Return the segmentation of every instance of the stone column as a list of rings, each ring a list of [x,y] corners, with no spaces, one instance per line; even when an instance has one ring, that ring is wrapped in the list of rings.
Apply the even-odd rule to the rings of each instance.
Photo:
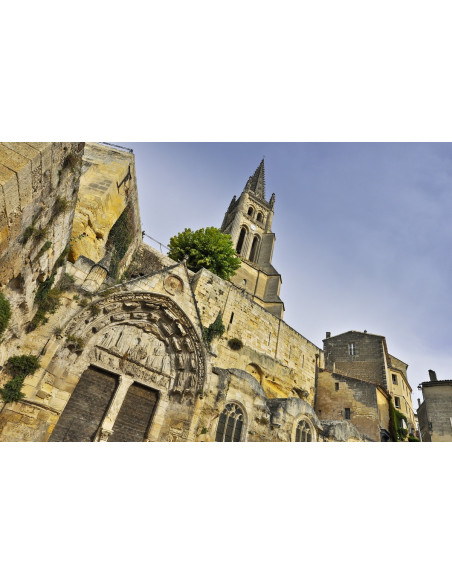
[[[120,375],[119,380],[119,384],[115,392],[115,394],[108,410],[103,420],[96,439],[97,442],[103,442],[107,441],[113,430],[114,423],[125,398],[128,390],[134,382],[133,378],[124,375]]]

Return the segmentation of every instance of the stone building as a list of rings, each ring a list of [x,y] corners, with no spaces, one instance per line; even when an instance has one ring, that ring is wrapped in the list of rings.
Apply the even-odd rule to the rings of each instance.
[[[366,332],[349,331],[335,336],[327,333],[323,343],[326,373],[322,373],[319,382],[320,403],[327,399],[331,404],[340,402],[338,391],[342,386],[346,388],[348,407],[343,403],[343,416],[356,421],[357,426],[368,430],[375,440],[378,424],[382,441],[388,441],[390,432],[389,423],[390,400],[395,409],[401,413],[400,422],[409,435],[416,436],[416,422],[411,398],[412,390],[407,379],[407,364],[389,354],[385,337]],[[336,379],[334,394],[331,390],[331,380],[339,375],[345,376],[343,380]],[[371,431],[368,423],[364,424],[363,415],[372,420],[373,429]],[[370,407],[373,413],[365,409]]]
[[[447,442],[452,441],[452,380],[438,380],[435,372],[429,369],[429,374],[430,380],[421,384],[424,402],[420,403],[417,411],[422,442]]]
[[[0,404],[0,441],[378,441],[385,438],[389,375],[393,369],[405,380],[403,363],[388,356],[384,337],[349,332],[326,340],[324,351],[282,321],[283,304],[279,296],[281,277],[271,264],[275,235],[271,232],[275,195],[266,201],[263,160],[239,197],[232,200],[221,228],[230,234],[243,264],[230,283],[203,269],[194,273],[142,242],[133,152],[113,145],[52,143],[4,144],[0,147],[0,289],[13,314],[0,344],[0,388],[13,379],[7,358],[27,353],[39,357],[39,368],[23,378],[22,398]],[[204,341],[204,330],[221,317],[226,332],[209,344]],[[357,351],[351,360],[339,350],[340,343],[356,342]],[[342,414],[347,407],[352,413],[349,420]],[[328,397],[339,383],[339,392]]]

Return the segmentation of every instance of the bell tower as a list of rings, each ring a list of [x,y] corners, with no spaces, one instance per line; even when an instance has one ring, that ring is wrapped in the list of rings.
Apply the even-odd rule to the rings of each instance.
[[[241,266],[231,281],[253,295],[255,301],[277,317],[283,318],[284,305],[279,296],[280,288],[282,279],[271,263],[275,239],[275,235],[271,230],[274,213],[275,194],[272,194],[268,202],[265,198],[265,177],[264,160],[262,160],[254,173],[248,180],[243,191],[238,199],[234,196],[225,215],[221,228],[222,232],[230,234],[235,248],[242,262]]]

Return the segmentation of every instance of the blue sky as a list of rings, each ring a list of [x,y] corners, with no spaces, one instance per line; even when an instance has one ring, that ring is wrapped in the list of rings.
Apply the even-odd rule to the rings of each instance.
[[[273,263],[282,275],[281,296],[285,304],[285,321],[321,348],[326,330],[336,334],[350,330],[362,330],[386,336],[389,352],[409,364],[408,374],[414,398],[421,397],[415,387],[428,379],[428,368],[435,369],[440,379],[452,378],[450,322],[452,315],[450,292],[452,285],[452,236],[450,225],[452,206],[452,145],[442,143],[121,143],[132,148],[135,154],[142,225],[145,232],[166,245],[171,236],[187,227],[194,229],[212,225],[219,227],[232,196],[239,196],[247,180],[265,154],[266,196],[277,193],[273,227],[276,237]]]

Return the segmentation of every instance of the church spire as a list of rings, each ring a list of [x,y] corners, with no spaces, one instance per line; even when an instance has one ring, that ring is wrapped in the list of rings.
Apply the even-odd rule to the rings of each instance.
[[[257,168],[253,176],[250,176],[245,187],[245,191],[251,191],[256,197],[261,198],[265,200],[265,181],[264,158],[261,162]]]

